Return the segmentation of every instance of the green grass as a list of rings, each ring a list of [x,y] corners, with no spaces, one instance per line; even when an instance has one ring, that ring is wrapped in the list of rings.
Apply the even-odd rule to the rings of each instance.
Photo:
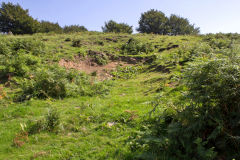
[[[129,55],[129,57],[156,57],[152,62],[143,64],[143,70],[138,73],[133,73],[130,79],[123,79],[109,80],[112,85],[110,88],[110,93],[106,95],[84,96],[80,96],[61,99],[53,99],[51,98],[43,100],[34,98],[24,102],[13,102],[13,97],[19,89],[8,87],[2,81],[0,85],[0,97],[4,91],[6,97],[0,100],[0,159],[6,160],[29,159],[50,159],[54,160],[61,159],[82,160],[129,159],[133,159],[137,153],[131,150],[131,142],[130,137],[142,128],[145,120],[149,118],[149,114],[153,108],[152,102],[156,101],[163,93],[167,94],[161,100],[158,110],[155,114],[161,115],[162,111],[168,106],[174,103],[185,103],[177,101],[187,89],[180,85],[182,78],[182,73],[186,67],[188,62],[194,60],[193,56],[206,57],[211,55],[205,55],[205,45],[209,44],[203,41],[204,36],[165,36],[149,34],[134,34],[136,35],[89,32],[84,33],[68,34],[41,34],[18,36],[0,36],[0,39],[33,38],[42,41],[46,46],[46,54],[38,56],[44,63],[51,64],[57,64],[61,58],[69,60],[73,60],[75,56],[82,55],[87,55],[89,50],[111,54],[115,56],[122,56],[120,50],[122,45],[126,43],[130,38],[134,38],[142,42],[151,43],[154,48],[153,52],[147,54],[143,53],[139,55]],[[22,137],[19,135],[25,131],[24,125],[28,126],[30,122],[36,123],[39,120],[43,120],[50,109],[56,109],[60,116],[60,124],[57,133],[44,130],[39,133]],[[72,40],[80,40],[82,47],[73,47]],[[178,45],[178,47],[166,49],[173,45]],[[193,55],[192,50],[196,51],[199,55]],[[65,41],[69,37],[71,41]],[[218,51],[216,55],[222,54]],[[15,140],[20,140],[20,145],[17,141]]]
[[[32,100],[21,103],[6,102],[0,109],[0,159],[90,159],[133,159],[133,153],[131,153],[129,146],[129,137],[141,127],[141,121],[147,117],[152,109],[151,103],[155,98],[159,89],[163,89],[168,82],[169,74],[160,72],[144,72],[131,79],[125,80],[115,80],[109,94],[105,96],[66,98],[62,100],[55,100],[51,99],[45,100]],[[147,54],[135,55],[144,57],[156,54],[164,57],[168,57],[169,52],[165,51],[161,53],[157,53],[160,48],[165,48],[170,44],[177,44],[194,43],[199,39],[195,37],[183,36],[174,37],[138,34],[137,35],[119,34],[108,34],[85,32],[87,33],[57,35],[53,34],[38,34],[31,36],[13,36],[3,38],[34,38],[42,41],[46,46],[47,54],[40,57],[44,60],[53,63],[57,63],[61,58],[68,59],[73,59],[77,54],[86,55],[89,50],[97,51],[111,54],[119,56],[121,46],[127,42],[132,37],[145,42],[151,43],[155,47],[154,52]],[[21,147],[14,146],[14,140],[21,131],[22,133],[21,124],[28,124],[28,121],[36,121],[42,119],[47,113],[50,108],[56,108],[60,115],[60,129],[59,133],[49,133],[45,131],[33,135],[29,135]],[[73,40],[81,40],[82,47],[72,47]],[[11,91],[7,88],[7,93],[11,96]],[[71,41],[65,41],[69,37]],[[117,42],[111,41],[111,39],[117,40]],[[109,124],[115,124],[110,127]]]
[[[127,143],[128,138],[132,133],[136,131],[139,126],[139,122],[142,117],[147,116],[147,114],[152,108],[148,105],[154,98],[158,84],[148,83],[150,79],[162,77],[157,73],[148,73],[139,75],[135,79],[125,80],[120,80],[114,81],[114,85],[109,95],[102,97],[87,97],[69,98],[62,100],[33,100],[20,104],[13,104],[6,107],[1,107],[0,122],[1,129],[0,134],[1,135],[0,142],[0,159],[29,159],[35,155],[40,154],[39,159],[123,159],[131,155]],[[27,121],[31,120],[32,121],[40,119],[45,115],[50,108],[56,108],[60,114],[61,130],[58,134],[45,132],[29,136],[28,139],[22,147],[13,147],[13,141],[15,137],[21,130],[20,124],[27,124]],[[127,113],[132,110],[137,116],[131,120],[131,113]],[[114,123],[114,126],[109,126],[108,123]]]

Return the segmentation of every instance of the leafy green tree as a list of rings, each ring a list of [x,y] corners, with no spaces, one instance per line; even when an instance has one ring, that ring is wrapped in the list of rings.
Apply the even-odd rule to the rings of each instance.
[[[40,32],[44,33],[53,32],[58,33],[62,33],[63,29],[61,27],[58,23],[55,23],[47,21],[41,21],[40,24]]]
[[[14,4],[9,2],[9,3],[2,2],[0,10],[0,32],[10,32],[10,31],[14,34],[32,34],[38,32],[39,26],[39,22],[31,17],[28,12],[28,10],[24,10],[19,4],[14,5]]]
[[[103,32],[108,32],[123,33],[127,33],[131,34],[133,31],[132,26],[127,25],[129,24],[123,23],[118,23],[112,20],[111,20],[107,22],[105,22],[105,26],[103,27],[102,28]]]
[[[168,35],[172,35],[197,34],[200,32],[199,28],[194,27],[194,25],[190,24],[189,20],[187,18],[183,18],[179,16],[172,14],[169,18],[165,16],[166,15],[162,12],[157,10],[152,9],[152,10],[146,12],[141,15],[139,22],[139,28],[137,28],[137,32],[138,31],[141,33],[150,33]]]
[[[144,12],[141,16],[140,20],[139,21],[139,28],[137,28],[137,32],[138,31],[141,33],[147,33],[162,34],[166,34],[166,24],[168,20],[168,19],[163,12],[157,10],[151,9],[150,11]]]
[[[83,27],[85,26],[73,25],[69,25],[71,26],[65,26],[63,30],[65,34],[66,33],[70,33],[73,32],[71,33],[76,32],[83,32],[88,31],[87,28]]]
[[[176,35],[193,34],[198,34],[200,32],[199,29],[200,28],[195,28],[194,25],[190,24],[189,20],[186,18],[185,18],[172,14],[169,18],[167,23],[166,25],[167,27],[165,28],[168,28],[168,32],[167,33],[171,35]]]

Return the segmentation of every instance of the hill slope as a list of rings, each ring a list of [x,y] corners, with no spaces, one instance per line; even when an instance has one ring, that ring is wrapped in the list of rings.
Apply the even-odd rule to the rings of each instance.
[[[229,53],[233,53],[239,43],[240,37],[236,35],[180,36],[166,36],[138,34],[134,35],[122,34],[107,34],[91,32],[86,33],[53,35],[49,34],[36,34],[32,36],[1,36],[0,49],[1,60],[0,65],[1,78],[0,91],[0,127],[0,159],[157,159],[169,159],[168,146],[171,151],[171,137],[160,137],[165,134],[161,127],[170,123],[180,121],[183,126],[188,124],[188,119],[179,118],[176,112],[183,112],[190,102],[182,96],[190,90],[186,85],[183,73],[194,63],[199,65],[199,58],[203,63],[214,59],[228,57]],[[180,146],[170,158],[174,159],[204,158],[213,159],[217,157],[227,158],[225,157],[238,158],[239,154],[233,155],[229,152],[221,154],[222,147],[217,148],[213,142],[209,143],[206,137],[217,131],[213,129],[203,131],[204,135],[191,136],[200,141],[194,143],[194,147],[180,138],[178,145],[181,141],[184,147]],[[186,149],[184,143],[194,150]],[[170,139],[168,144],[163,138]],[[168,131],[168,135],[174,136]],[[163,123],[161,117],[165,118]],[[165,117],[169,117],[168,122]]]

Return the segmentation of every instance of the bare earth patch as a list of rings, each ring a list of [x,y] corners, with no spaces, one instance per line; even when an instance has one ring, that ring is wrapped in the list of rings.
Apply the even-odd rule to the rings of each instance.
[[[119,61],[114,61],[107,63],[109,64],[103,65],[99,65],[94,62],[93,62],[91,58],[75,57],[75,60],[72,61],[68,60],[62,59],[59,61],[59,65],[64,67],[68,69],[75,69],[84,72],[88,74],[90,74],[94,72],[96,72],[96,75],[99,80],[104,80],[111,79],[112,77],[110,73],[112,71],[116,69],[118,65],[119,66],[125,66],[132,65],[125,62]]]

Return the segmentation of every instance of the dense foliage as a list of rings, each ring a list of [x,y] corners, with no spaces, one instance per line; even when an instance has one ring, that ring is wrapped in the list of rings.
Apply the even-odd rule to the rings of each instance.
[[[35,33],[39,31],[39,22],[31,17],[28,12],[28,10],[24,10],[19,4],[15,5],[9,2],[8,3],[2,2],[0,10],[0,32],[7,32],[5,33],[11,32],[14,34],[31,34]]]
[[[41,21],[40,24],[40,31],[38,32],[45,33],[51,32],[58,33],[62,33],[63,31],[61,27],[58,23],[55,23],[47,21]]]
[[[151,10],[142,14],[140,19],[139,22],[139,28],[136,30],[139,31],[141,33],[149,33],[162,34],[166,34],[166,24],[168,19],[167,18],[163,12],[155,10]]]
[[[7,3],[3,2],[1,5],[0,12],[0,32],[6,33],[21,34],[27,34],[40,33],[46,33],[50,32],[59,33],[65,32],[64,33],[74,32],[78,32],[87,31],[87,30],[84,26],[74,25],[66,26],[63,28],[57,23],[55,23],[48,21],[43,20],[39,22],[29,15],[29,11],[24,9],[18,4]]]
[[[160,97],[155,103],[154,111],[158,105],[162,107],[164,101],[168,101],[165,111],[158,116],[157,114],[144,123],[145,128],[134,138],[134,142],[132,146],[132,150],[141,150],[143,153],[137,156],[141,159],[197,159],[240,159],[240,153],[239,147],[240,143],[239,138],[240,133],[239,130],[240,112],[239,108],[240,100],[239,98],[240,94],[239,90],[240,82],[240,66],[239,50],[238,50],[226,43],[224,51],[219,52],[219,47],[222,48],[222,44],[216,48],[212,49],[210,54],[215,54],[210,58],[203,54],[209,52],[209,47],[205,45],[205,50],[191,50],[195,55],[185,70],[183,77],[183,81],[182,85]],[[226,36],[221,37],[213,36],[209,36],[205,38],[209,41],[214,40],[219,41],[226,42]],[[170,97],[176,94],[178,98],[169,103]],[[177,90],[185,91],[184,95],[177,95]]]
[[[41,42],[37,40],[29,39],[10,39],[8,40],[2,40],[0,43],[0,54],[1,58],[0,63],[0,77],[4,79],[11,78],[12,76],[16,76],[25,77],[29,76],[29,72],[34,70],[38,67],[40,63],[40,59],[37,57],[45,54],[44,50],[45,48],[44,44]]]
[[[194,25],[191,25],[188,20],[188,19],[180,17],[181,16],[172,15],[168,18],[169,17],[166,17],[164,13],[160,11],[152,9],[152,10],[145,12],[141,15],[141,17],[139,21],[139,27],[136,29],[141,33],[150,33],[168,35],[173,35],[198,34],[199,32],[199,28],[195,28]]]
[[[121,49],[121,53],[123,54],[134,55],[143,54],[143,53],[147,54],[154,51],[153,46],[149,43],[147,43],[141,42],[135,39],[131,38],[127,41],[127,43],[122,45]]]
[[[71,26],[65,26],[63,29],[64,33],[70,33],[79,32],[83,32],[88,31],[87,28],[83,27],[85,26],[73,25],[69,25]]]
[[[21,79],[17,82],[19,83],[22,90],[19,97],[18,98],[20,101],[36,97],[37,98],[58,98],[82,96],[91,96],[101,94],[106,94],[108,91],[108,87],[105,85],[101,83],[97,83],[93,84],[91,83],[89,78],[90,77],[85,74],[72,70],[67,70],[63,68],[56,66],[48,66],[44,67],[38,68],[36,70],[29,79]]]
[[[118,23],[112,20],[111,20],[107,22],[105,22],[105,26],[103,27],[102,28],[103,32],[109,32],[122,33],[126,33],[131,34],[133,31],[132,26],[127,25],[129,24],[123,23]]]
[[[99,94],[104,94],[108,92],[108,86],[102,83],[91,83],[88,75],[71,70],[67,70],[56,65],[50,64],[45,63],[41,57],[44,57],[46,53],[45,50],[45,45],[40,41],[29,38],[24,39],[3,39],[0,43],[0,74],[0,78],[7,81],[12,82],[16,87],[21,89],[16,96],[15,99],[19,101],[27,100],[31,98],[62,98],[72,96],[91,96]]]
[[[199,28],[195,28],[193,24],[192,26],[187,18],[185,18],[172,14],[169,18],[166,24],[166,34],[173,35],[194,35],[199,33],[200,32]]]

